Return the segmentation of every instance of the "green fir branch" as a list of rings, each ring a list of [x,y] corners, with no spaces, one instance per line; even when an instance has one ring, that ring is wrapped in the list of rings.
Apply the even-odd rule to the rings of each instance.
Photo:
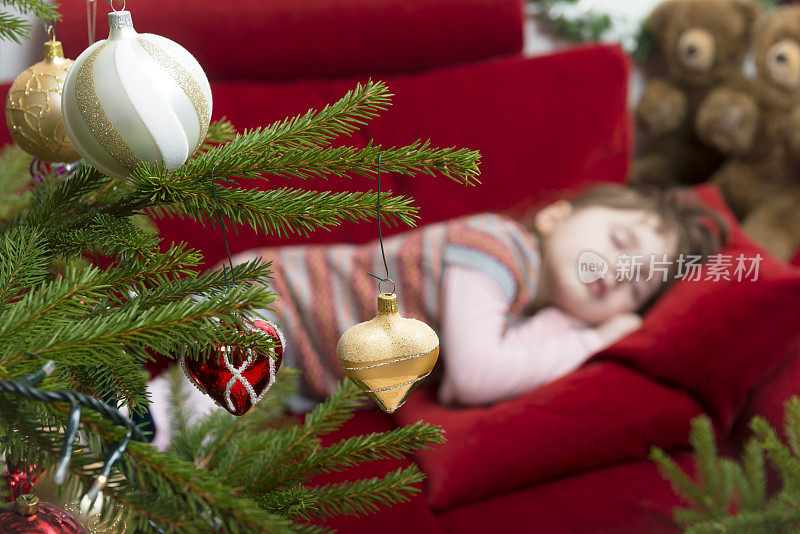
[[[388,224],[414,225],[418,215],[412,199],[385,192],[323,192],[295,189],[247,190],[231,178],[261,178],[265,175],[300,178],[359,175],[373,177],[380,172],[439,175],[470,186],[478,182],[478,151],[431,147],[428,142],[412,141],[406,147],[331,147],[335,138],[351,134],[389,105],[389,90],[380,82],[367,82],[327,107],[240,134],[224,119],[211,124],[202,146],[185,165],[169,172],[160,164],[142,164],[130,177],[110,178],[85,163],[70,177],[53,174],[34,184],[26,171],[27,159],[17,148],[0,154],[0,194],[17,199],[0,198],[0,223],[4,228],[0,266],[0,379],[17,379],[41,367],[39,358],[55,360],[57,372],[42,383],[44,389],[73,389],[101,397],[109,396],[139,412],[149,402],[142,363],[158,355],[206,360],[222,345],[269,355],[275,342],[264,334],[244,327],[274,305],[269,258],[234,266],[237,283],[229,289],[223,270],[197,271],[203,260],[201,253],[178,243],[164,250],[145,215],[187,216],[205,222],[246,225],[266,233],[307,235],[311,230],[379,218]],[[243,417],[237,418],[220,409],[194,423],[187,415],[177,373],[171,376],[172,408],[176,420],[171,450],[161,453],[145,443],[132,442],[108,480],[104,513],[127,509],[130,528],[143,532],[327,532],[324,528],[296,521],[303,517],[324,517],[336,513],[365,513],[410,497],[423,477],[415,465],[380,478],[312,488],[306,486],[315,473],[347,470],[361,462],[405,456],[443,441],[442,429],[420,423],[385,433],[347,438],[325,448],[319,437],[339,429],[366,397],[349,381],[300,421],[286,415],[286,406],[295,387],[298,372],[282,369],[269,394]],[[36,459],[40,466],[53,467],[59,457],[69,405],[20,402],[4,393],[0,399],[0,442],[13,458]],[[126,431],[90,412],[82,416],[83,439],[72,458],[67,488],[76,499],[94,482],[108,445],[118,442]],[[88,265],[95,253],[116,257],[107,268]]]
[[[785,423],[785,431],[787,442],[794,456],[800,457],[800,398],[796,397],[792,397],[786,402],[784,415]]]
[[[649,458],[657,463],[658,469],[663,478],[667,479],[670,483],[673,490],[680,498],[689,504],[700,507],[705,511],[711,504],[710,500],[695,484],[684,472],[676,462],[664,451],[656,446],[650,448]]]
[[[148,183],[137,182],[141,192],[148,197],[159,197],[170,203],[150,212],[156,217],[185,215],[204,224],[207,222],[207,214],[217,210],[224,220],[237,225],[245,225],[269,235],[285,236],[297,234],[307,237],[309,232],[319,228],[327,230],[332,226],[338,226],[344,221],[357,222],[375,219],[378,193],[314,191],[284,188],[265,191],[257,191],[217,186],[213,191],[209,184],[177,183],[173,181],[158,183],[158,178],[147,177]],[[398,221],[413,227],[418,217],[418,208],[412,205],[413,199],[400,196],[391,196],[391,191],[380,193],[381,209],[381,220],[390,225],[396,225]],[[215,216],[213,224],[218,223]]]
[[[358,516],[377,512],[382,505],[388,507],[396,503],[405,502],[418,493],[420,489],[412,484],[418,484],[424,480],[424,474],[413,464],[405,469],[399,468],[382,478],[374,478],[328,485],[308,490],[311,502],[305,503],[303,507],[298,510],[298,515],[304,519],[323,518],[338,515],[349,515]]]
[[[326,106],[319,112],[311,109],[304,114],[278,121],[266,127],[253,129],[236,136],[228,143],[214,151],[201,154],[189,165],[184,166],[176,175],[181,176],[208,176],[216,167],[218,175],[233,176],[232,167],[225,167],[224,161],[243,158],[261,153],[283,150],[293,150],[326,146],[337,137],[351,134],[390,105],[391,95],[383,82],[374,82],[370,80],[363,85],[359,83],[354,90],[349,91],[335,103]]]
[[[364,395],[349,379],[340,382],[335,393],[323,402],[319,404],[310,412],[306,416],[303,426],[305,436],[322,436],[340,429],[342,425],[352,417],[354,410],[363,404]]]
[[[31,14],[44,23],[47,22],[56,22],[61,20],[61,16],[58,10],[61,5],[57,2],[50,2],[46,0],[0,0],[0,5],[15,9],[24,14]]]
[[[768,458],[772,464],[778,470],[781,475],[785,488],[790,491],[800,493],[800,458],[794,456],[789,448],[782,443],[775,430],[763,417],[755,417],[750,423],[750,427],[754,434],[760,441],[763,448]]]
[[[718,456],[711,422],[706,415],[693,419],[691,439],[700,481],[694,483],[661,449],[653,448],[650,457],[657,462],[659,470],[676,492],[690,504],[690,508],[675,509],[674,516],[676,523],[684,526],[686,534],[726,533],[759,534],[790,534],[800,529],[800,459],[793,447],[782,442],[776,430],[762,417],[754,417],[749,424],[754,436],[745,443],[740,462]],[[789,443],[800,432],[798,414],[800,398],[794,396],[785,403],[785,434]],[[765,454],[771,467],[781,477],[782,487],[771,495],[767,494],[767,476]]]
[[[786,512],[778,510],[766,510],[758,513],[744,512],[737,515],[706,521],[693,525],[686,530],[685,534],[779,534],[783,533],[790,534],[794,530],[785,530],[800,521],[800,512],[796,512],[787,516]]]
[[[163,281],[157,285],[143,289],[125,301],[125,306],[136,306],[140,308],[149,308],[164,305],[182,300],[188,294],[201,298],[215,294],[228,288],[232,279],[236,280],[238,286],[248,287],[255,286],[268,287],[271,276],[270,263],[264,263],[261,258],[257,258],[252,261],[234,265],[232,273],[229,267],[224,271],[220,269],[211,270],[200,273],[192,277],[177,278]],[[274,299],[276,294],[265,291],[262,296],[266,298]]]
[[[416,423],[387,432],[367,434],[349,438],[314,452],[292,467],[306,473],[325,473],[343,471],[356,466],[361,463],[393,458],[403,458],[416,451],[430,450],[436,444],[445,442],[444,433],[439,427],[418,421]]]
[[[15,15],[9,12],[0,12],[0,40],[11,41],[21,45],[22,43],[30,38],[32,27],[31,23],[27,20],[21,17]]]
[[[741,471],[745,479],[739,485],[743,509],[747,512],[751,510],[755,511],[763,508],[767,500],[767,479],[765,465],[764,453],[760,443],[756,438],[749,438],[745,445],[742,457],[742,467]]]
[[[225,117],[219,120],[211,122],[209,126],[204,140],[200,148],[193,156],[195,158],[199,156],[204,152],[216,145],[232,141],[236,136],[236,130],[233,124]]]
[[[21,15],[17,15],[7,11],[0,12],[0,40],[12,41],[20,45],[31,37],[32,23],[22,16],[29,14],[35,16],[42,25],[53,24],[61,19],[58,3],[50,3],[45,0],[0,0],[0,6],[16,9]]]
[[[0,256],[3,260],[0,264],[0,310],[6,309],[11,302],[16,299],[30,287],[40,283],[48,276],[51,253],[46,246],[41,232],[37,232],[25,227],[15,227],[4,233],[0,239]]]
[[[347,147],[309,147],[301,151],[296,150],[257,152],[237,154],[227,145],[221,145],[207,151],[202,157],[216,158],[219,163],[215,170],[215,176],[253,178],[261,178],[262,174],[276,176],[305,179],[332,175],[342,177],[352,174],[368,177],[377,175],[379,158],[381,171],[405,175],[425,174],[434,176],[438,173],[454,181],[468,185],[476,185],[479,181],[478,166],[480,155],[477,151],[449,148],[430,148],[430,141],[415,141],[411,146],[384,148],[380,145],[369,145],[363,148]],[[202,176],[210,176],[211,169],[200,168],[199,158],[188,163],[185,171],[175,176],[197,179]],[[141,165],[134,173],[139,176],[160,176],[167,179],[167,172],[155,166]]]
[[[29,170],[32,157],[16,145],[10,144],[0,149],[0,192],[0,224],[5,225],[17,218],[29,207],[32,199],[32,180]]]

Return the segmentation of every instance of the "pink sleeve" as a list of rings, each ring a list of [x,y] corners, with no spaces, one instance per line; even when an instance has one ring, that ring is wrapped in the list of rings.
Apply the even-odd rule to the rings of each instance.
[[[554,307],[544,308],[518,325],[508,326],[508,312],[510,305],[499,286],[489,275],[476,270],[450,265],[445,269],[442,320],[442,353],[445,365],[444,375],[439,391],[439,402],[472,405],[492,403],[518,395],[552,381],[576,369],[604,344],[596,331],[575,318]]]

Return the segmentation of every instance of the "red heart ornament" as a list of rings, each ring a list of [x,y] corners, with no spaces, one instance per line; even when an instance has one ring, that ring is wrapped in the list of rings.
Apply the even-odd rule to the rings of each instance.
[[[259,330],[273,337],[281,345],[272,349],[274,356],[257,354],[252,350],[244,350],[238,347],[218,345],[215,352],[203,361],[181,358],[182,367],[188,379],[202,392],[208,395],[219,405],[238,417],[244,414],[266,394],[274,383],[278,369],[282,361],[283,348],[285,344],[283,333],[272,324],[266,321],[255,321],[251,324],[245,324],[253,331]]]
[[[8,463],[6,458],[7,470],[1,475],[10,490],[10,496],[5,500],[13,501],[22,494],[30,493],[32,486],[37,480],[39,475],[43,470],[34,463],[30,464],[21,463],[14,465]]]

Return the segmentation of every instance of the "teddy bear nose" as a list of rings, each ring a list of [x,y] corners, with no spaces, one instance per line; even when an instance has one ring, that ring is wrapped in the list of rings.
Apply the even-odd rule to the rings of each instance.
[[[776,62],[781,63],[785,63],[787,60],[787,58],[785,54],[783,53],[779,53],[775,58]]]
[[[697,52],[697,48],[694,44],[690,45],[686,48],[686,52],[689,57],[694,57]]]

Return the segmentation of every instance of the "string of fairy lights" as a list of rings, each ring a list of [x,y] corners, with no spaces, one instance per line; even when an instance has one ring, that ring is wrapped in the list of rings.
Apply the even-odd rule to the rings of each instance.
[[[64,442],[61,451],[59,463],[54,473],[53,479],[56,484],[62,484],[66,478],[80,424],[82,408],[87,408],[97,412],[105,418],[126,429],[126,434],[122,440],[110,448],[100,472],[85,496],[92,502],[107,483],[112,469],[125,452],[131,440],[146,442],[150,439],[131,419],[109,404],[91,396],[76,391],[60,390],[43,390],[36,387],[55,370],[55,363],[49,359],[39,370],[14,380],[0,380],[0,393],[11,393],[30,400],[46,403],[70,403],[70,411],[66,424]]]

